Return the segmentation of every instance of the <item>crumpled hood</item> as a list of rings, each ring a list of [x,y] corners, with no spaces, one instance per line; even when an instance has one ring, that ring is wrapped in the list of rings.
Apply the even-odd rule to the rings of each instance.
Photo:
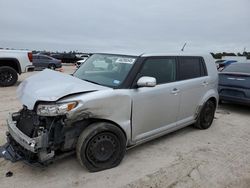
[[[84,81],[72,76],[62,73],[47,69],[30,77],[24,80],[19,86],[17,90],[17,95],[19,100],[31,110],[33,109],[36,102],[39,101],[56,101],[61,98],[67,95],[76,93],[96,91],[99,90],[110,89],[110,88],[102,86],[97,85],[89,82]]]

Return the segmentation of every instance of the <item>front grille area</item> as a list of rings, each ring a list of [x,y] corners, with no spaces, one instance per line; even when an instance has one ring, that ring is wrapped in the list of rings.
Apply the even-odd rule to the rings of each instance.
[[[34,137],[35,135],[35,131],[36,123],[38,118],[36,114],[33,111],[25,109],[23,109],[19,112],[20,114],[20,115],[17,120],[17,128],[21,131],[26,135],[30,137]]]

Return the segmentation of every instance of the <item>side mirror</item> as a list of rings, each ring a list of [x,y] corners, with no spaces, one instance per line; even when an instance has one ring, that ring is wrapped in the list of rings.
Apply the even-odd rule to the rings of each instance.
[[[137,82],[137,86],[140,87],[155,87],[156,85],[156,79],[157,78],[144,76],[140,78]]]

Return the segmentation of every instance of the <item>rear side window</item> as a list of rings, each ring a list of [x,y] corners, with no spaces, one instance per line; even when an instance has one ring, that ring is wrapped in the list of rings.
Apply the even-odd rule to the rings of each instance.
[[[140,72],[140,76],[146,76],[155,77],[158,85],[159,84],[160,84],[172,82],[176,80],[176,62],[175,58],[168,57],[166,58],[150,58],[146,60]]]
[[[207,73],[204,61],[203,62],[203,58],[199,57],[179,57],[179,80],[183,80],[195,78],[205,76],[207,75]]]

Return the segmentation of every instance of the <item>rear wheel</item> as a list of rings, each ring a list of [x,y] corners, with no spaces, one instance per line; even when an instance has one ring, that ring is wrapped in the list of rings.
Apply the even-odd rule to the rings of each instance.
[[[14,85],[17,81],[18,79],[18,75],[16,71],[16,70],[11,67],[5,66],[1,67],[0,68],[0,86],[1,86],[5,87]]]
[[[49,64],[48,67],[49,69],[53,70],[57,69],[56,68],[55,64]]]
[[[123,132],[119,128],[112,124],[104,122],[100,123],[96,123],[91,125],[84,130],[80,136],[78,140],[76,151],[78,160],[82,166],[85,166],[89,171],[94,172],[112,168],[116,166],[120,163],[124,156],[126,148],[126,139]]]
[[[206,129],[210,127],[213,121],[216,108],[216,106],[212,100],[208,100],[204,105],[202,108],[202,109],[196,122],[194,125],[195,128],[202,129]]]

